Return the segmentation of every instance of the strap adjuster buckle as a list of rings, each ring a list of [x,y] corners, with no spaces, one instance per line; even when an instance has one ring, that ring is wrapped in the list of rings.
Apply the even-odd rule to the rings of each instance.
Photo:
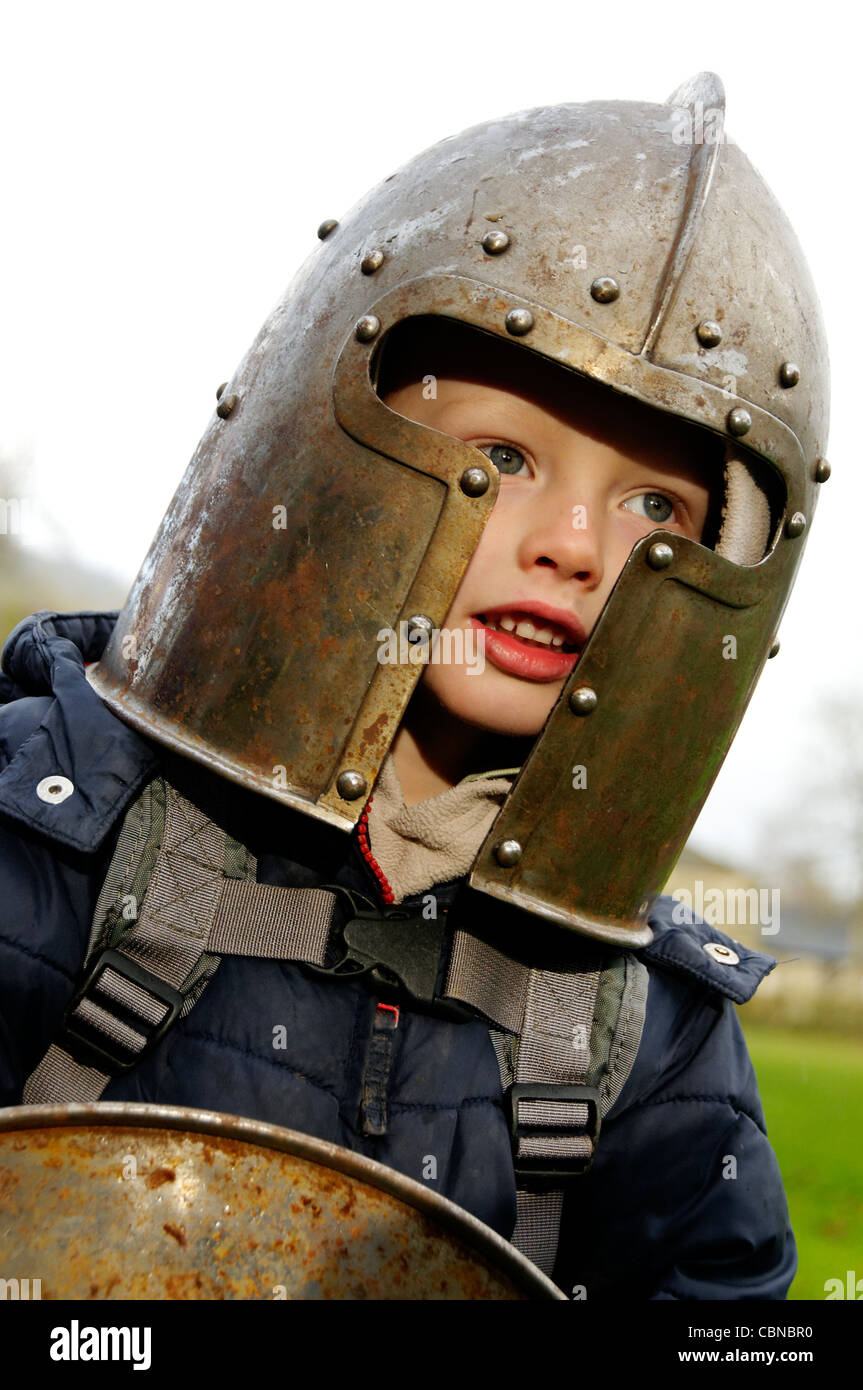
[[[64,1013],[61,1035],[57,1043],[83,1065],[94,1067],[113,1076],[129,1070],[154,1049],[179,1016],[185,1000],[182,994],[121,951],[109,947],[99,954],[83,983],[71,999]],[[118,1000],[99,986],[102,977],[108,969],[165,1006],[164,1015],[153,1025],[129,1004]],[[107,1034],[97,1020],[75,1017],[82,1003],[93,1005],[110,1016],[120,1029],[128,1034],[128,1043]]]
[[[418,1010],[460,1022],[476,1019],[476,1014],[455,1000],[443,998],[436,993],[447,932],[445,919],[426,919],[417,910],[398,905],[379,908],[357,891],[338,884],[323,884],[322,888],[342,894],[348,899],[349,918],[341,928],[334,928],[332,939],[342,953],[332,966],[307,965],[313,972],[331,977],[364,980],[375,992],[385,998],[406,1000]]]
[[[509,1122],[516,1177],[540,1180],[544,1184],[553,1181],[561,1182],[584,1173],[590,1169],[601,1126],[599,1089],[585,1085],[537,1083],[528,1082],[511,1084],[505,1094],[506,1111]],[[543,1119],[521,1117],[519,1112],[521,1104],[532,1101],[578,1103],[587,1105],[587,1117],[584,1125],[575,1122],[559,1125]],[[524,1139],[572,1138],[584,1136],[591,1141],[590,1155],[531,1156],[518,1152]]]

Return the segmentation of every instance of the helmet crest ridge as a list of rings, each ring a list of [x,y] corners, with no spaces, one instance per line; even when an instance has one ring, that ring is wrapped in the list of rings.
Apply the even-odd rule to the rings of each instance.
[[[716,74],[704,72],[677,90],[667,102],[673,109],[688,108],[700,103],[702,111],[708,108],[719,115],[718,123],[713,127],[711,142],[692,141],[685,203],[672,248],[658,290],[654,308],[641,351],[645,355],[650,357],[681,280],[696,238],[698,227],[708,199],[724,134],[725,96],[723,84]]]

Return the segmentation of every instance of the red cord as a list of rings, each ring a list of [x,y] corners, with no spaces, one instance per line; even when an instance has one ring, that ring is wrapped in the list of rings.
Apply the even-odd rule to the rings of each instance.
[[[394,893],[383,871],[377,863],[372,854],[369,843],[368,834],[368,819],[373,797],[370,796],[358,823],[357,836],[360,849],[363,856],[376,876],[380,886],[385,904],[394,904]]]

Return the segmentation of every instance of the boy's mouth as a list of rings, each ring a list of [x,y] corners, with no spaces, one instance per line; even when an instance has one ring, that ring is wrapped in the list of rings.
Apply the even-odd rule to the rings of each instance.
[[[579,652],[584,644],[584,635],[578,631],[579,625],[575,621],[564,624],[518,608],[491,611],[477,615],[479,621],[492,631],[500,631],[508,634],[526,645],[568,655]]]
[[[549,605],[533,602],[529,608],[516,606],[487,611],[470,619],[471,624],[484,634],[484,657],[495,667],[506,674],[531,682],[555,682],[566,678],[574,667],[588,636],[578,620],[561,609],[551,609]]]

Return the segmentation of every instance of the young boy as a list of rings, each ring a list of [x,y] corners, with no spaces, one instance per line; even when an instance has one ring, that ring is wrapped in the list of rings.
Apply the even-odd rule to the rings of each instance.
[[[721,114],[721,85],[707,73],[662,107],[604,103],[525,113],[445,141],[373,192],[344,224],[322,224],[322,242],[219,399],[219,405],[122,615],[38,615],[15,630],[4,651],[7,704],[0,719],[1,1101],[136,1100],[237,1112],[342,1143],[435,1188],[521,1247],[569,1293],[590,1299],[784,1298],[797,1265],[785,1198],[734,1004],[746,1001],[774,962],[697,921],[679,926],[660,891],[717,771],[773,640],[820,480],[825,420],[819,315],[796,243],[759,178],[711,118],[712,142],[677,139],[690,104]]]

